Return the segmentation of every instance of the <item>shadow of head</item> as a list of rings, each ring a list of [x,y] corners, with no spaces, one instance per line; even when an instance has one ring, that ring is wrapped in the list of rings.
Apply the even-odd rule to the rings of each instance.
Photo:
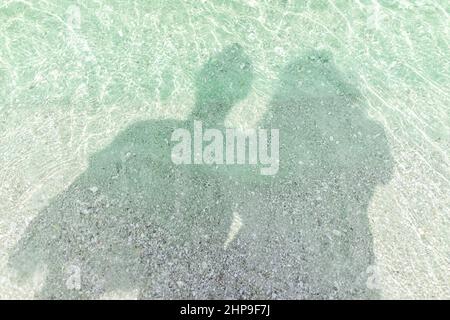
[[[320,170],[328,170],[333,169],[339,172],[352,172],[359,171],[364,172],[364,178],[370,178],[374,185],[388,181],[390,177],[392,168],[392,161],[384,129],[377,121],[369,118],[366,112],[366,103],[364,98],[353,83],[355,79],[345,75],[334,64],[332,55],[328,51],[312,50],[300,56],[291,60],[280,74],[278,88],[271,101],[271,106],[264,120],[265,125],[280,129],[280,165],[281,175],[306,174]]]
[[[192,118],[203,121],[205,124],[214,125],[221,125],[229,112],[233,105],[247,96],[250,90],[253,77],[253,68],[250,59],[239,44],[232,44],[224,49],[218,54],[212,57],[206,62],[197,76],[195,82],[197,90],[196,99],[196,103],[192,114]]]

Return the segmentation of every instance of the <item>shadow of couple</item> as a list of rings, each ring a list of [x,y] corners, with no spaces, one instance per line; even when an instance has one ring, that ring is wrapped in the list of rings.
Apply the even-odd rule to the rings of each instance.
[[[358,91],[345,80],[332,61],[330,54],[324,51],[310,51],[292,60],[280,73],[278,87],[270,102],[270,108],[258,125],[263,128],[276,128],[280,130],[279,171],[275,176],[263,176],[249,166],[174,165],[171,160],[171,133],[178,128],[192,128],[192,120],[201,120],[205,127],[220,128],[233,105],[245,98],[251,89],[253,74],[252,63],[241,46],[234,44],[209,59],[196,77],[196,106],[187,121],[170,120],[146,121],[135,123],[119,134],[109,146],[91,157],[88,169],[33,220],[10,256],[10,265],[22,275],[31,274],[40,264],[46,267],[46,280],[37,297],[44,298],[97,298],[110,291],[138,290],[139,298],[247,298],[359,298],[376,297],[377,293],[367,287],[368,269],[374,262],[372,238],[366,212],[375,187],[388,181],[392,170],[392,162],[384,131],[380,125],[366,116],[363,107],[364,102]]]

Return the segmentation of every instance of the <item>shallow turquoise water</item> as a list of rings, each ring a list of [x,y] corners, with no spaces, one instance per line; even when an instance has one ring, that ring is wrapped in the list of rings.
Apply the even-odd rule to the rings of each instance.
[[[259,297],[449,297],[449,141],[450,135],[449,4],[441,1],[390,1],[63,1],[3,2],[0,6],[0,165],[2,203],[0,207],[2,297],[53,296],[57,297],[102,296],[118,292],[118,296]],[[160,134],[197,114],[203,120],[209,113],[193,113],[200,105],[214,105],[226,111],[220,122],[228,126],[251,127],[263,124],[276,125],[286,132],[280,152],[288,158],[268,196],[263,183],[248,173],[218,172],[211,178],[208,172],[181,171],[166,182],[167,167],[143,168],[144,160],[135,160],[121,181],[108,184],[117,162],[124,161],[122,150],[131,137]],[[172,212],[177,202],[184,213],[199,212],[211,202],[211,215],[200,222],[186,214],[171,221],[149,221],[141,214],[157,203],[168,206],[162,212]],[[145,223],[161,225],[168,239],[186,244],[186,248],[169,251],[169,259],[158,238],[130,239],[135,252],[124,244],[125,234],[147,233]],[[36,276],[24,284],[17,280],[17,266],[10,259],[10,252],[26,252],[31,248],[39,263],[30,272]],[[128,216],[113,210],[118,220],[78,218],[78,210],[109,212],[103,205],[115,207],[128,201],[132,209]],[[198,274],[186,279],[185,260],[175,256],[184,249],[196,253]],[[84,273],[83,290],[67,288],[68,267]],[[240,226],[225,254],[219,253],[232,225]],[[82,232],[100,237],[102,243],[90,252]],[[54,242],[52,227],[75,226],[59,241]],[[153,263],[173,260],[174,267],[158,267],[142,262],[143,250]],[[245,177],[240,187],[231,188],[221,176]],[[143,144],[130,151],[146,158],[153,147]],[[202,229],[211,249],[193,245]],[[348,221],[337,213],[362,211],[362,217]],[[181,183],[185,191],[181,197],[169,181]],[[324,223],[314,232],[315,215],[321,217]],[[142,224],[130,232],[132,218]],[[236,43],[240,53],[226,53]],[[98,168],[111,166],[103,177]],[[131,195],[123,195],[125,186],[131,187]],[[288,212],[300,214],[296,221]],[[232,262],[244,257],[245,264]],[[217,291],[218,286],[229,289],[225,292]],[[197,280],[209,277],[205,285]],[[77,246],[66,243],[73,238]],[[351,140],[360,133],[360,140]]]

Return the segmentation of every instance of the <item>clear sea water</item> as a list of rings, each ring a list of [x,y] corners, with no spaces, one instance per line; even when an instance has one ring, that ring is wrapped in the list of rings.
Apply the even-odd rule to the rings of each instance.
[[[450,2],[429,0],[201,1],[166,0],[24,1],[0,0],[0,282],[0,298],[112,298],[160,297],[221,298],[450,298]],[[248,128],[276,125],[280,130],[280,175],[270,183],[244,170],[173,169],[161,159],[166,149],[162,146],[169,129],[187,124],[199,108],[215,107],[214,112],[205,112],[221,126]]]

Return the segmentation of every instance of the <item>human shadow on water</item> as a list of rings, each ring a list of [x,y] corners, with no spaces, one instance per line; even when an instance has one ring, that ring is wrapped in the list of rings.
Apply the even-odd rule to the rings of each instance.
[[[309,298],[377,298],[376,278],[371,267],[374,263],[373,246],[367,210],[376,187],[389,181],[392,171],[392,160],[384,130],[381,125],[367,117],[363,98],[356,88],[349,83],[333,63],[331,54],[326,51],[312,50],[293,60],[284,68],[279,77],[279,86],[271,101],[269,110],[260,124],[261,128],[276,128],[280,130],[280,168],[278,174],[268,181],[261,180],[250,188],[240,187],[239,193],[253,209],[242,207],[244,225],[236,242],[231,248],[240,252],[240,258],[231,265],[235,273],[239,274],[239,270],[247,270],[247,274],[234,283],[234,290],[242,290],[244,297]]]
[[[10,265],[28,275],[40,264],[47,267],[45,284],[38,296],[42,298],[97,298],[106,292],[137,290],[140,298],[349,298],[376,297],[366,286],[368,265],[374,264],[372,242],[367,215],[367,208],[376,186],[388,181],[392,165],[383,127],[366,117],[362,108],[363,101],[356,90],[344,80],[326,52],[313,51],[293,61],[281,72],[279,88],[272,99],[268,114],[260,124],[261,128],[276,128],[280,130],[280,170],[275,176],[260,176],[259,171],[235,166],[174,165],[171,160],[171,133],[178,128],[192,129],[192,119],[202,120],[205,127],[220,128],[231,107],[248,95],[253,77],[252,64],[240,45],[234,44],[213,57],[203,66],[196,79],[196,106],[188,121],[164,120],[138,122],[120,133],[109,146],[92,157],[87,170],[32,221],[21,240],[11,254]],[[233,241],[229,241],[230,226],[236,226]]]

